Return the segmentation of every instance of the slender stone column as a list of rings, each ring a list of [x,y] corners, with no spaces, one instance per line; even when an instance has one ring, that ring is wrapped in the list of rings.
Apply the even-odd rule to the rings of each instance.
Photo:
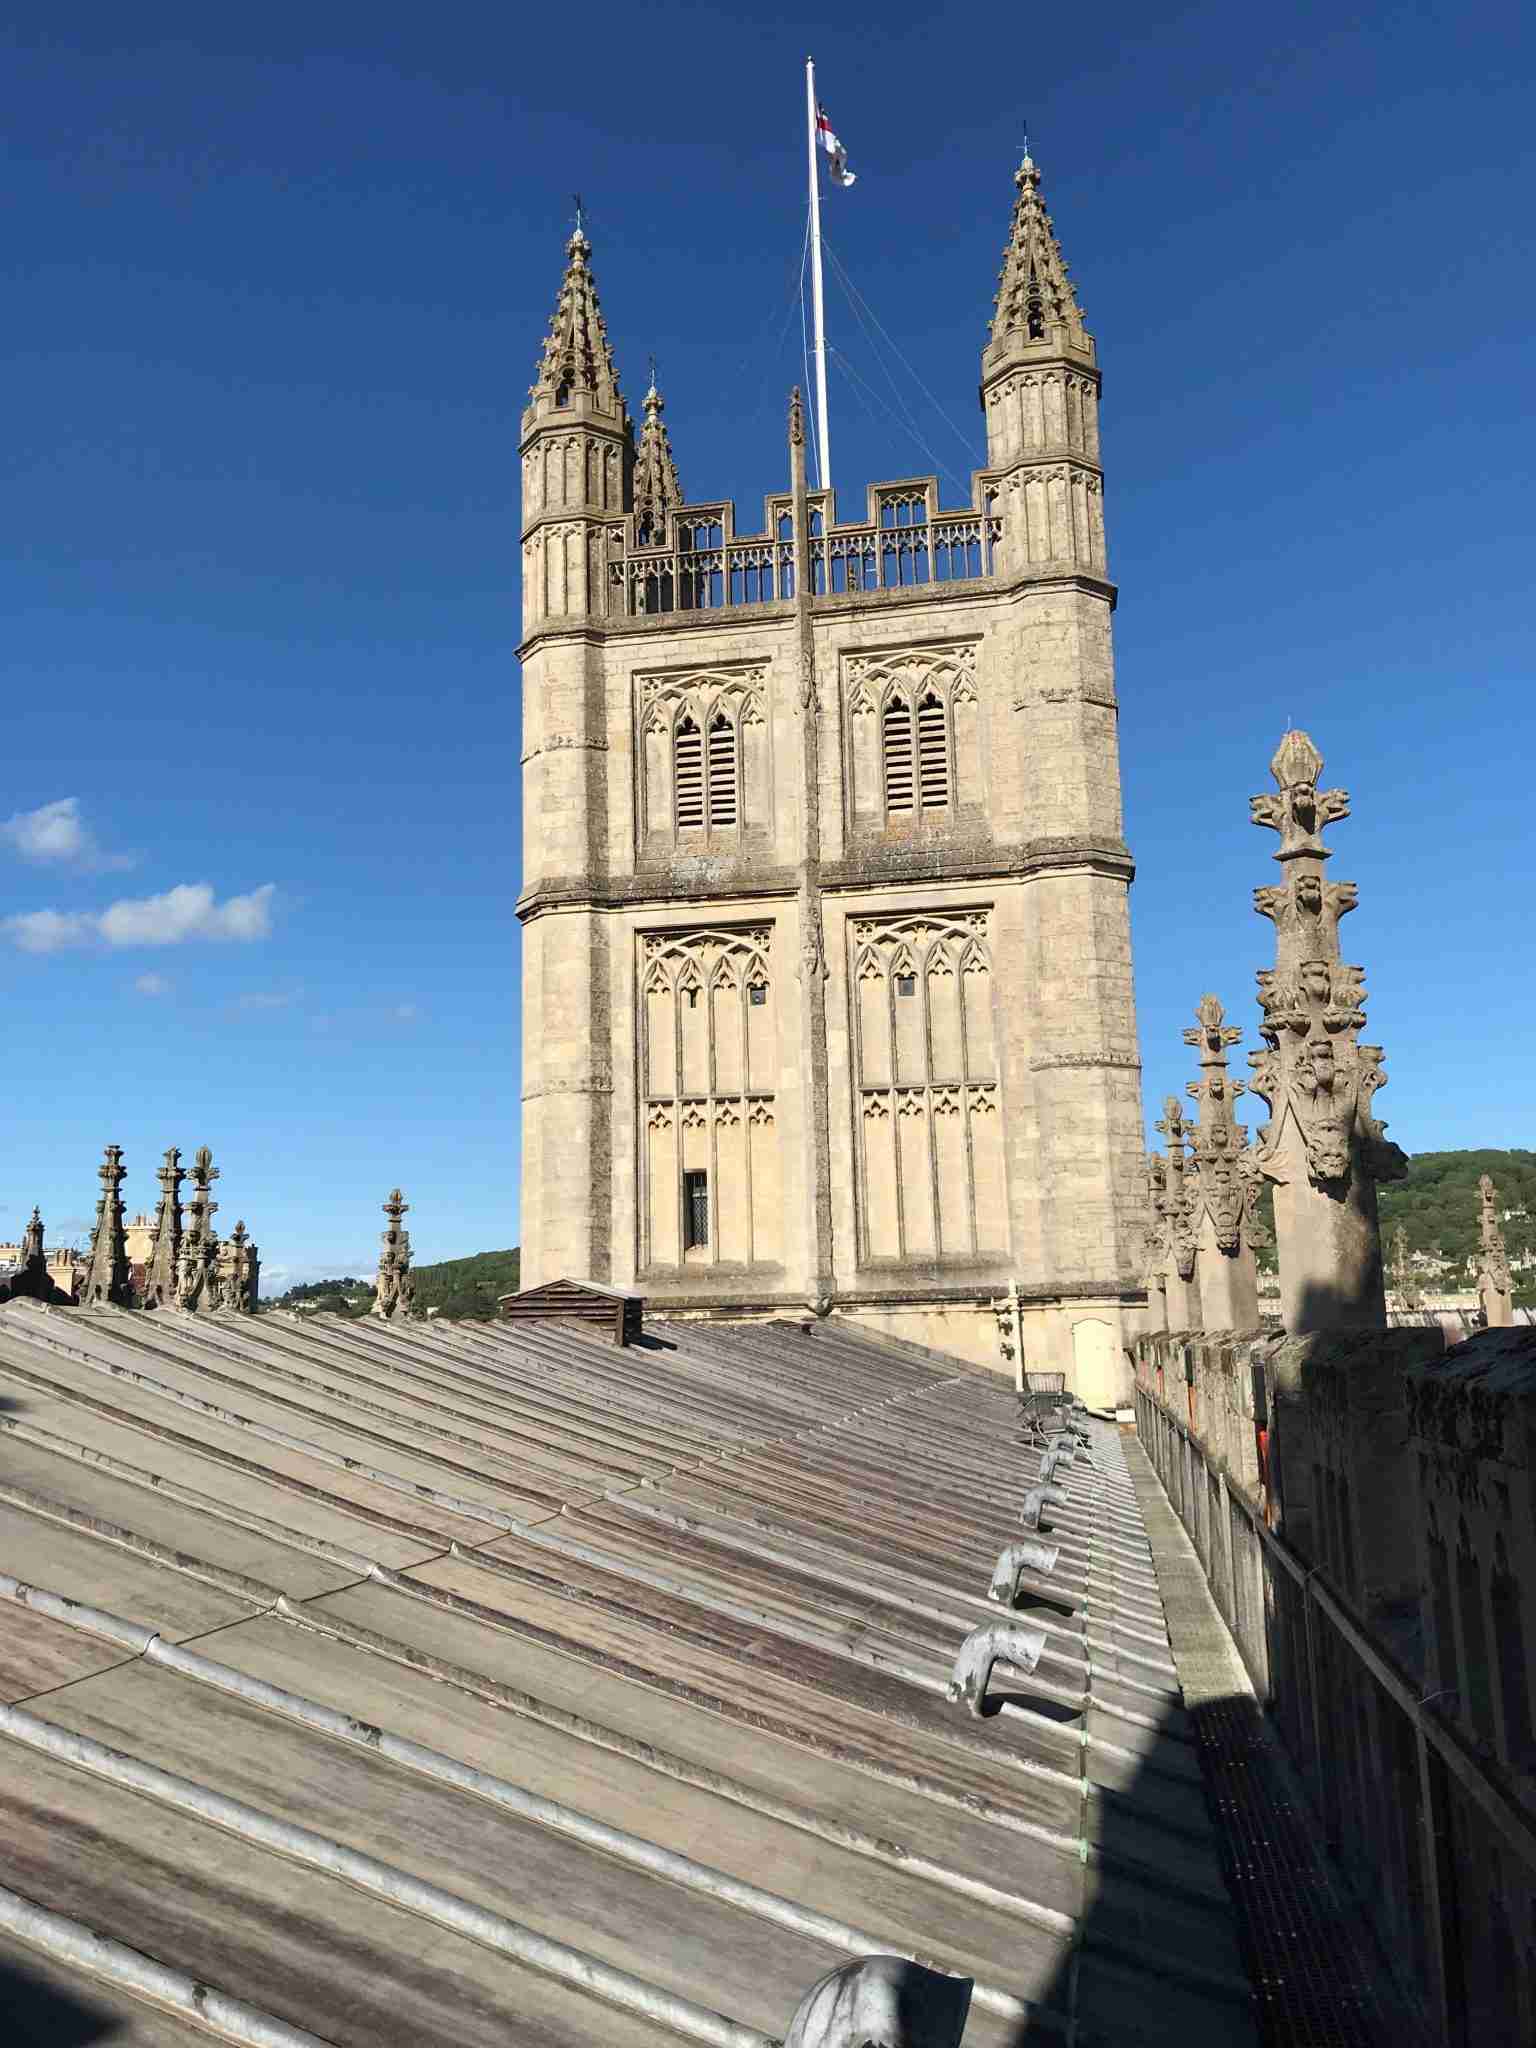
[[[1348,792],[1316,788],[1324,760],[1305,732],[1287,731],[1270,765],[1279,793],[1252,798],[1252,821],[1279,833],[1283,882],[1255,890],[1255,909],[1276,925],[1276,966],[1258,975],[1264,1049],[1250,1056],[1254,1089],[1270,1105],[1270,1121],[1259,1130],[1255,1162],[1273,1184],[1284,1327],[1292,1335],[1345,1327],[1384,1327],[1386,1320],[1376,1182],[1403,1176],[1407,1160],[1369,1111],[1372,1094],[1384,1083],[1381,1049],[1358,1042],[1365,1019],[1363,970],[1339,960],[1338,920],[1357,905],[1356,884],[1324,880],[1324,863],[1331,857],[1318,832],[1349,814]]]
[[[1504,1238],[1496,1214],[1496,1186],[1486,1173],[1479,1180],[1480,1203],[1480,1260],[1478,1290],[1486,1326],[1490,1328],[1514,1326],[1512,1276]]]
[[[1195,1024],[1183,1033],[1185,1043],[1199,1051],[1200,1079],[1187,1085],[1186,1093],[1199,1104],[1199,1123],[1193,1136],[1194,1170],[1189,1179],[1192,1226],[1196,1249],[1202,1328],[1208,1331],[1257,1329],[1258,1325],[1257,1277],[1244,1180],[1240,1163],[1248,1132],[1234,1117],[1235,1100],[1247,1091],[1244,1083],[1230,1078],[1225,1050],[1244,1036],[1240,1028],[1226,1025],[1223,1004],[1209,993],[1197,1005]]]
[[[821,885],[819,756],[821,710],[810,607],[812,577],[803,408],[798,386],[791,395],[788,430],[792,494],[792,524],[795,552],[795,593],[800,678],[798,694],[801,740],[801,804],[802,830],[797,897],[800,949],[799,1044],[805,1084],[805,1154],[808,1203],[805,1261],[806,1300],[813,1313],[824,1316],[830,1310],[833,1288],[830,1152],[830,1116],[826,1061],[826,962]]]

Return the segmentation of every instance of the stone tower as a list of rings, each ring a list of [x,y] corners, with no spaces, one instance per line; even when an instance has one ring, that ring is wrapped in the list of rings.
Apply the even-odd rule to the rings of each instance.
[[[683,501],[654,385],[638,449],[595,292],[587,237],[573,234],[550,331],[522,423],[524,946],[523,1284],[566,1277],[641,1288],[659,1309],[739,1316],[829,1311],[999,1366],[995,1299],[1016,1288],[1023,1367],[1065,1370],[1092,1401],[1120,1389],[1122,1313],[1143,1299],[1144,1163],[1127,907],[1132,868],[1122,833],[1094,354],[1030,160],[1024,160],[981,371],[988,454],[967,507],[943,510],[933,477],[872,484],[852,517],[804,479],[804,423],[792,407],[786,479],[767,493],[758,530],[740,533],[730,501]]]

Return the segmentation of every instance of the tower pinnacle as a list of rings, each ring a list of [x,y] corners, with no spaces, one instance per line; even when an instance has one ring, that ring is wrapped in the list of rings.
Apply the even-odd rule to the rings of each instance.
[[[627,414],[590,267],[591,242],[579,225],[567,241],[567,262],[531,396],[535,409],[567,409],[584,397],[592,411],[613,416],[627,425]]]
[[[666,425],[662,418],[665,404],[656,386],[653,365],[651,382],[644,399],[644,415],[634,473],[633,504],[637,539],[660,540],[665,536],[667,514],[683,502],[683,495]]]
[[[1031,344],[1066,345],[1092,356],[1093,349],[1040,188],[1040,173],[1032,158],[1026,153],[1015,176],[1017,191],[989,337],[994,347],[1013,338]]]

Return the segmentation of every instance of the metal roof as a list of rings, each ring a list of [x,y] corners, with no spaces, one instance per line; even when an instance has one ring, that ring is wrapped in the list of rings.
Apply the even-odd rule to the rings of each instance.
[[[1000,1378],[842,1326],[648,1323],[624,1351],[576,1327],[184,1316],[7,1304],[0,1324],[0,1970],[29,1969],[56,1995],[115,2017],[118,2043],[181,2043],[182,2021],[275,2044],[655,2044],[695,2038],[751,2048],[780,2039],[803,1992],[851,1954],[895,1952],[977,1979],[965,2043],[1251,2041],[1249,1998],[1143,1529],[1114,1426],[1090,1423],[1092,1461],[1057,1475],[1056,1569],[1022,1577],[1019,1617],[1048,1636],[1033,1676],[999,1664],[986,1719],[945,1697],[960,1643],[1001,1612],[985,1595],[1040,1458],[1019,1444],[1017,1398]]]

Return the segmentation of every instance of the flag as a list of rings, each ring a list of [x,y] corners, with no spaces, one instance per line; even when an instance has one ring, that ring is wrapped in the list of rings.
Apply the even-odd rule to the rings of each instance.
[[[846,152],[833,131],[824,110],[818,104],[816,118],[817,140],[830,159],[829,174],[834,184],[849,188],[855,181],[855,175],[848,169]]]

